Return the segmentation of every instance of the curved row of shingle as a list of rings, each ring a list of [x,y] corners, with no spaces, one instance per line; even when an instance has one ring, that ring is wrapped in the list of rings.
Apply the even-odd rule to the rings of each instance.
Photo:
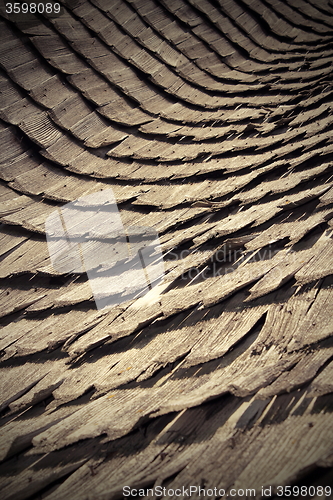
[[[67,71],[74,72],[79,71],[80,66],[82,70],[82,62],[80,65],[80,60],[76,58],[73,61],[73,54],[69,55],[68,51],[63,53],[60,51],[57,56],[53,57],[54,61],[53,62],[57,67],[57,62],[62,61],[62,71]],[[72,44],[80,45],[80,41],[77,37],[73,35],[73,23],[77,28],[78,24],[75,24],[75,20],[71,18],[70,20],[72,28],[68,30],[68,25],[64,26],[63,30],[66,37]],[[99,45],[96,44],[96,39],[94,39],[94,51],[97,51],[96,56],[102,57],[106,55],[105,50]],[[52,59],[52,45],[51,43],[50,49],[48,46],[44,49]],[[89,34],[85,32],[85,38],[89,38]],[[87,39],[81,43],[83,44],[87,44]],[[197,106],[199,104],[198,100],[195,101]],[[59,43],[59,39],[56,39],[56,42]],[[92,45],[88,43],[87,47]],[[118,59],[118,66],[120,62]],[[62,29],[60,25],[60,31]],[[39,37],[33,37],[36,39]],[[114,64],[116,61],[114,59]],[[301,75],[297,75],[298,77]]]
[[[200,269],[212,255],[212,250],[207,258],[204,246],[221,237],[236,235],[242,230],[248,232],[251,225],[254,233],[246,247],[251,251],[260,249],[280,240],[290,239],[293,246],[308,233],[332,217],[332,198],[329,194],[330,184],[324,184],[325,177],[320,176],[316,183],[306,184],[303,192],[296,189],[294,193],[253,207],[245,207],[243,211],[235,208],[228,216],[221,211],[221,204],[212,205],[213,210],[219,209],[219,218],[211,221],[207,217],[207,211],[209,204],[196,208],[173,211],[169,214],[164,211],[145,214],[136,214],[132,211],[121,211],[124,224],[151,224],[161,233],[166,232],[161,241],[163,250],[173,249],[186,241],[193,241],[194,245],[190,252],[185,252],[185,258],[176,259],[166,263],[167,281],[172,281],[193,268]],[[55,271],[49,264],[46,242],[38,237],[17,237],[9,231],[10,237],[4,240],[1,278],[23,274],[35,274],[54,275]],[[1,220],[7,224],[18,224],[30,230],[43,232],[45,217],[54,210],[54,206],[48,206],[25,196],[7,199],[2,204]],[[91,299],[91,290],[84,284],[69,290],[67,286],[65,293],[55,292],[55,297],[48,295],[44,300],[45,290],[39,288],[37,296],[34,292],[31,298],[32,309],[25,296],[18,302],[15,294],[8,297],[3,315],[24,308],[35,311],[56,307],[66,307],[68,299],[80,303]],[[313,264],[306,281],[311,281],[330,272],[331,263],[328,257],[322,256],[323,261],[320,266]],[[295,256],[291,256],[293,265],[287,269],[286,277],[290,278],[295,273],[316,255],[316,246],[305,252],[308,257],[301,266]],[[188,223],[193,220],[187,231],[183,226],[178,235],[170,231],[181,224]],[[322,202],[322,207],[313,217],[309,215],[318,202],[318,196]],[[280,180],[272,191],[278,193],[285,188]],[[270,277],[268,286],[271,290],[280,285],[280,280],[273,284]],[[327,171],[329,165],[320,165],[317,174]],[[272,267],[276,267],[274,259],[265,268],[266,272]],[[282,266],[286,265],[288,260],[282,251]],[[272,221],[276,226],[276,235],[270,228]],[[308,179],[304,171],[300,176],[303,181]],[[237,286],[247,286],[241,278]],[[267,286],[263,292],[259,285],[260,294],[268,293]],[[259,237],[258,230],[267,228]],[[233,278],[237,281],[239,273],[234,273]],[[204,218],[198,219],[199,214],[206,214]],[[199,255],[194,253],[199,250],[201,255],[198,260]],[[5,243],[8,239],[10,246]]]
[[[29,194],[42,194],[47,198],[67,201],[75,198],[77,193],[86,193],[98,187],[108,186],[107,184],[99,183],[97,184],[88,180],[84,181],[86,186],[84,187],[82,178],[78,178],[72,177],[53,167],[39,163],[34,160],[29,160],[29,171],[34,161],[36,175],[43,172],[42,180],[39,180],[39,185],[36,185],[34,177],[29,179],[29,174],[24,172],[28,170],[26,162],[27,155],[16,137],[11,133],[12,138],[11,143],[14,148],[12,152],[9,147],[6,152],[11,158],[4,158],[7,162],[2,169],[2,177],[4,180],[11,181],[11,185],[22,192]],[[59,144],[66,145],[65,139],[73,152],[73,156],[77,162],[78,151],[82,154],[87,164],[91,166],[91,162],[89,162],[89,154],[85,154],[85,151],[76,147],[68,141],[64,135],[59,137],[60,133],[52,135],[49,129],[45,125],[50,121],[45,113],[41,112],[35,107],[37,116],[41,116],[41,121],[45,128],[40,127],[34,130],[34,134],[31,133],[31,124],[33,121],[30,116],[20,123],[20,127],[23,132],[29,130],[31,139],[41,145],[47,146],[49,142],[43,142],[44,130],[48,131],[45,135],[47,141],[55,144],[48,148],[45,155],[58,163],[59,161],[59,153],[62,157],[67,154],[65,148],[57,152],[57,156],[52,156],[53,150],[57,151]],[[307,136],[313,136],[314,141],[305,141],[293,143],[296,151],[300,146],[303,148],[315,147],[316,143],[320,144],[324,141],[330,140],[330,133],[318,134],[318,130],[326,127],[326,123],[330,124],[330,116],[322,121],[314,122],[309,130],[309,125],[302,125]],[[117,200],[121,202],[131,198],[139,193],[136,188],[126,195],[121,196],[121,192],[127,189],[113,184],[112,186],[116,189]],[[187,201],[194,201],[201,199],[211,198],[217,195],[218,191],[213,188],[214,190],[201,193],[196,196],[189,196]],[[272,158],[277,155],[290,154],[293,148],[282,147],[268,156]],[[230,160],[228,159],[219,163],[215,167],[216,170],[224,168],[223,163],[228,163],[230,172]],[[304,114],[295,119],[295,127],[305,119],[305,124],[307,116]],[[325,104],[313,113],[321,115],[321,111],[325,111]],[[70,161],[65,157],[62,164],[70,168]],[[199,144],[197,150],[199,153],[206,152],[204,147]],[[161,194],[160,198],[163,199],[163,190],[166,189],[163,186],[155,188],[160,190]],[[147,186],[142,186],[139,191],[152,190]],[[171,168],[170,176],[163,174],[167,178],[173,175],[175,168]],[[297,129],[296,136],[303,134],[302,129]],[[310,121],[314,118],[310,110],[308,114]],[[329,144],[321,153],[325,155],[325,149],[330,150]],[[180,197],[179,203],[185,202],[187,198],[181,199]],[[195,164],[194,167],[195,169],[194,173],[199,172]],[[260,147],[267,147],[268,141]],[[245,164],[240,166],[241,169],[246,167],[246,161]],[[207,163],[207,170],[209,171],[210,163]],[[111,150],[111,154],[117,154],[117,147],[115,153]],[[190,173],[185,167],[184,173]],[[284,134],[284,138],[288,138],[288,134]],[[8,129],[5,134],[10,134]],[[103,159],[99,162],[103,165]],[[86,173],[83,167],[82,173]],[[19,158],[10,159],[15,156]],[[291,134],[291,138],[296,134]],[[278,144],[282,139],[278,139]],[[139,144],[138,149],[142,149]],[[249,160],[253,159],[250,155]],[[200,169],[201,174],[204,170]],[[193,147],[194,146],[187,146],[188,148]],[[149,141],[145,141],[150,145]],[[93,171],[93,175],[97,173]],[[291,162],[292,165],[296,162]],[[110,175],[105,176],[110,178]],[[226,181],[221,182],[228,182],[226,177]],[[74,188],[77,184],[77,189]],[[73,190],[72,194],[69,193]],[[239,160],[239,158],[234,159]]]
[[[34,161],[27,162],[28,156],[23,154],[20,161],[2,166],[0,173],[14,191],[9,190],[12,194],[11,199],[3,203],[0,216],[3,222],[19,224],[28,229],[44,233],[42,213],[51,213],[54,207],[33,199],[31,196],[41,196],[45,199],[55,200],[60,202],[73,201],[78,197],[103,189],[112,188],[118,203],[131,202],[131,206],[155,207],[160,211],[171,208],[196,212],[196,207],[205,206],[235,207],[240,211],[261,199],[267,203],[272,198],[272,204],[277,194],[283,193],[286,200],[301,197],[302,191],[308,192],[309,184],[314,196],[318,196],[317,191],[327,191],[331,186],[331,163],[323,163],[306,170],[297,167],[299,160],[292,162],[288,170],[279,161],[265,167],[258,168],[247,174],[233,176],[227,175],[218,180],[210,180],[195,182],[190,185],[178,184],[142,185],[131,188],[117,184],[105,183],[87,179],[83,180]],[[159,232],[165,231],[165,223],[158,227]],[[18,196],[16,190],[29,196]],[[307,154],[304,161],[311,159],[311,155]],[[127,213],[125,207],[120,212]],[[18,169],[24,166],[23,172]],[[316,157],[316,151],[311,154]],[[319,153],[325,152],[320,148]],[[142,214],[138,220],[142,220]]]
[[[160,64],[156,58],[153,60],[147,51],[139,50],[137,60],[134,55],[137,51],[131,46],[130,37],[128,37],[128,42],[124,41],[123,44],[126,49],[130,55],[127,58],[126,52],[118,52],[122,57],[129,62],[137,66],[137,68],[144,71],[144,73],[147,73],[147,69],[150,67],[149,60],[151,60],[153,71],[154,69],[154,76],[159,70],[159,66]],[[182,67],[185,65],[184,69],[181,75],[184,79],[191,77],[193,82],[200,86],[201,77],[195,78],[197,77],[192,78],[190,74],[194,71],[188,65],[181,61],[178,61],[179,57],[175,59],[177,59],[177,63]],[[104,40],[107,44],[113,48],[116,47],[116,51],[121,51],[122,45],[114,34],[115,29],[111,29],[109,35],[111,36],[111,40]],[[168,82],[167,74],[165,74],[165,83],[168,87],[168,92],[170,92],[170,87],[172,88],[170,81]],[[225,83],[223,87],[219,86],[224,92],[228,90],[228,85]],[[117,8],[116,4],[112,10],[113,16],[115,16],[117,12]],[[125,31],[127,23],[126,22],[126,17],[130,17],[125,13],[125,18],[123,21],[122,26],[125,22]],[[117,43],[112,43],[112,36],[115,36]],[[204,79],[206,88],[207,88],[207,75]],[[299,79],[301,78],[302,74],[295,75],[295,77]],[[215,84],[212,88],[212,90],[218,90]],[[137,32],[133,27],[135,37],[137,37]],[[154,45],[153,40],[149,40],[153,47]],[[197,97],[196,104],[199,104],[200,101]],[[163,62],[168,64],[169,66],[168,61],[164,60]],[[182,95],[175,94],[178,98]],[[155,77],[154,83],[158,83]],[[125,5],[126,4],[122,4],[122,10]],[[100,37],[100,32],[96,34]],[[141,59],[143,67],[140,64]],[[156,7],[156,9],[160,9],[160,7]],[[135,21],[137,21],[137,17],[135,17]],[[297,69],[300,69],[299,64]],[[235,89],[237,92],[237,85]],[[172,78],[173,82],[176,81]],[[163,33],[164,37],[165,35],[164,31]],[[311,74],[311,70],[310,72],[307,74]],[[175,83],[171,84],[175,86]],[[124,15],[123,11],[121,14]],[[124,34],[122,38],[125,36]],[[165,72],[165,68],[163,71]],[[265,77],[263,80],[265,81]]]
[[[260,249],[280,240],[290,239],[293,246],[308,233],[332,218],[332,198],[330,184],[324,184],[325,178],[319,175],[328,171],[327,181],[330,177],[329,164],[319,166],[315,171],[319,177],[317,182],[305,183],[303,193],[296,189],[294,193],[254,207],[248,207],[241,211],[235,209],[229,214],[222,211],[221,203],[211,204],[213,212],[218,210],[218,218],[210,222],[206,212],[210,207],[209,203],[203,203],[201,207],[168,212],[162,211],[139,215],[132,211],[121,210],[123,221],[126,225],[136,223],[154,225],[158,231],[165,233],[161,240],[162,248],[169,251],[187,241],[193,241],[194,245],[190,252],[185,252],[185,258],[173,258],[170,262],[166,261],[167,280],[171,282],[194,268],[201,270],[212,253],[206,256],[204,248],[217,238],[237,234],[244,229],[247,235],[249,230],[253,241],[244,245],[251,251]],[[1,278],[25,274],[33,275],[40,273],[53,276],[56,272],[49,264],[48,254],[45,240],[27,235],[23,237],[9,231],[2,243],[3,260]],[[10,296],[6,298],[1,314],[6,315],[21,309],[33,312],[56,307],[64,307],[71,303],[90,301],[92,307],[90,290],[85,283],[77,287],[74,283],[72,292],[67,285],[64,292],[55,291],[53,295],[41,288],[25,295],[20,293],[12,293],[12,285],[7,283],[4,293],[10,292]],[[1,220],[7,224],[22,226],[29,230],[43,232],[45,217],[54,210],[54,206],[35,202],[31,198],[24,196],[13,198],[14,192],[7,188],[2,206]],[[321,256],[321,266],[313,262],[306,281],[310,281],[331,272],[329,254]],[[304,252],[303,265],[299,264],[300,254],[291,255],[293,265],[285,270],[288,279],[317,254],[316,246]],[[268,276],[269,289],[265,287],[263,292],[260,280],[257,287],[261,296],[280,285],[281,273],[277,282]],[[275,180],[271,189],[275,194],[292,187],[292,183],[285,187],[282,180]],[[314,216],[310,215],[317,203],[318,196],[322,202],[321,208]],[[298,180],[305,181],[309,178],[305,171],[298,174]],[[282,265],[289,261],[282,251]],[[183,225],[178,232],[172,228]],[[241,287],[247,284],[240,279]],[[273,260],[268,266],[276,266]],[[257,230],[265,230],[261,235]],[[237,272],[233,277],[237,281]],[[188,223],[188,230],[183,226]]]
[[[91,160],[103,165],[103,161],[86,152],[77,144],[70,142],[66,135],[61,134],[60,129],[52,124],[50,116],[27,100],[27,113],[24,118],[20,112],[16,118],[12,106],[22,98],[19,93],[12,85],[12,105],[2,109],[2,117],[12,123],[19,124],[20,128],[32,141],[45,148],[48,156],[57,163],[67,166],[71,166],[71,158],[77,160],[81,152],[86,160],[87,165],[91,164]],[[199,157],[203,154],[216,155],[244,149],[247,145],[251,148],[255,147],[261,149],[267,147],[271,141],[262,137],[249,142],[245,139],[237,141],[227,141],[226,146],[222,149],[218,142],[203,144],[187,144],[157,143],[151,148],[152,140],[136,137],[132,136],[112,130],[111,135],[115,141],[123,137],[129,136],[121,145],[111,150],[110,155],[116,157],[125,157],[125,159],[162,159],[167,161],[181,159],[190,159]],[[329,130],[331,123],[330,114],[325,118],[330,109],[328,105],[324,104],[315,110],[310,110],[294,120],[290,117],[287,122],[296,128],[295,132],[284,133],[283,142],[290,141],[295,137],[302,136],[303,129],[309,137],[328,127]],[[54,108],[58,111],[58,115],[53,109],[51,116],[65,129],[71,125],[71,117],[79,115],[78,108],[74,104],[80,102],[70,98]],[[87,118],[89,110],[82,101],[82,112]],[[135,149],[140,150],[139,154],[134,153],[130,145],[131,140],[135,145]],[[56,156],[52,154],[54,150],[58,150],[60,145],[63,146]],[[316,116],[321,115],[323,119],[313,123]],[[276,144],[281,143],[281,138],[277,135]],[[159,148],[163,150],[163,156],[158,154]],[[318,142],[326,138],[318,136]],[[9,85],[4,78],[2,83]],[[70,149],[67,154],[66,143]],[[308,124],[313,122],[310,130]],[[153,130],[145,129],[151,134]],[[297,128],[301,122],[303,127]],[[73,102],[73,109],[69,106]],[[83,169],[82,173],[88,173]],[[110,177],[112,177],[112,171],[110,171]],[[65,108],[68,103],[69,109]],[[209,131],[213,133],[214,128]]]
[[[113,130],[111,134],[109,129],[107,131],[107,124],[102,122],[98,117],[90,113],[89,118],[88,119],[89,107],[82,101],[78,100],[77,95],[69,97],[62,100],[58,107],[57,106],[52,110],[51,117],[64,128],[68,128],[79,138],[84,139],[86,144],[97,147],[105,143],[112,141],[121,140],[122,137],[126,137],[126,134],[122,133],[118,130]],[[90,128],[90,130],[94,130],[93,137],[85,137],[85,128]],[[40,128],[45,124],[42,122],[49,119],[44,115],[40,117],[39,116],[41,124],[34,127]],[[82,119],[73,124],[74,117],[75,114],[75,119],[78,117]],[[170,159],[180,158],[178,153]],[[31,93],[34,94],[33,88]],[[206,151],[199,151],[201,153]]]

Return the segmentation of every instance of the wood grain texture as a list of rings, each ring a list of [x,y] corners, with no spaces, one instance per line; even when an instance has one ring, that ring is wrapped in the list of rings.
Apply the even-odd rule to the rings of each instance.
[[[1,14],[0,81],[0,383],[1,387],[0,486],[3,499],[104,500],[122,498],[125,484],[141,490],[150,499],[149,489],[159,486],[174,490],[194,486],[211,489],[254,488],[256,498],[262,498],[261,487],[271,487],[275,499],[277,486],[294,485],[332,486],[333,265],[332,73],[333,7],[330,0],[110,0],[61,1],[61,15],[23,18]],[[46,217],[66,204],[112,188],[124,227],[150,227],[158,233],[164,264],[164,278],[143,297],[129,295],[140,275],[133,256],[113,283],[114,307],[98,310],[86,272],[66,272],[53,268],[46,241]],[[92,227],[94,239],[113,260],[107,267],[114,271],[123,264],[120,237],[112,243]],[[71,252],[62,254],[62,263],[71,264]],[[88,207],[83,199],[76,203],[84,213]],[[106,267],[94,267],[103,278]],[[170,492],[165,498],[180,498]],[[196,491],[191,498],[202,498]]]

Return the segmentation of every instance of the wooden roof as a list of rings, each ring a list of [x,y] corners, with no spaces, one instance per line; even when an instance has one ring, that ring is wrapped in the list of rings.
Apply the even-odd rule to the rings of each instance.
[[[308,485],[333,487],[333,251],[333,120],[332,115],[333,5],[330,0],[62,0],[60,16],[0,15],[0,145],[1,359],[0,368],[2,427],[0,435],[1,481],[2,499],[93,500],[120,498],[125,485],[140,489],[167,487],[166,498],[177,498],[169,491],[194,486],[206,489],[255,488],[258,499],[264,486]],[[45,220],[55,209],[77,198],[112,187],[124,225],[150,226],[158,232],[164,256],[165,280],[141,299],[123,300],[116,308],[97,310],[86,274],[62,274],[51,266],[45,234]]]

